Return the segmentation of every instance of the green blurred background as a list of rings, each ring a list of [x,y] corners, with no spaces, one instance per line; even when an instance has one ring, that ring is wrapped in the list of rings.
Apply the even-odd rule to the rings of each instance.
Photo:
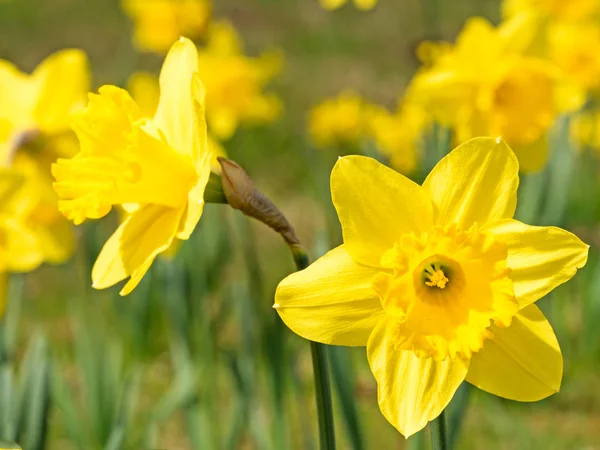
[[[283,327],[271,307],[276,285],[294,266],[285,244],[275,233],[223,206],[209,205],[192,239],[184,244],[174,262],[158,260],[138,289],[127,298],[118,297],[118,289],[92,291],[89,270],[104,241],[116,227],[117,215],[78,228],[79,246],[72,261],[61,267],[44,266],[31,274],[11,278],[11,304],[1,329],[0,408],[0,436],[11,437],[20,429],[19,443],[26,449],[284,449],[316,449],[316,415],[308,344]],[[225,146],[230,157],[244,166],[259,187],[285,212],[314,259],[342,241],[328,193],[328,175],[337,155],[315,150],[306,136],[306,116],[313,103],[351,87],[368,99],[393,107],[417,66],[414,50],[421,39],[454,39],[467,17],[478,15],[499,20],[499,0],[381,0],[376,9],[366,14],[348,6],[330,14],[320,8],[316,0],[214,0],[214,17],[230,19],[240,32],[250,55],[276,47],[284,52],[286,65],[271,87],[283,99],[285,114],[275,125],[240,130]],[[600,449],[600,301],[600,265],[594,251],[598,242],[598,161],[589,154],[555,153],[546,172],[525,178],[520,216],[531,223],[560,225],[575,231],[593,247],[587,267],[571,282],[540,302],[559,336],[566,364],[562,392],[536,404],[515,403],[472,390],[466,410],[460,403],[468,395],[460,391],[450,409],[463,422],[456,449]],[[130,45],[131,25],[115,0],[15,0],[0,2],[0,56],[30,72],[46,55],[66,47],[80,47],[90,55],[94,88],[106,83],[124,86],[129,75],[137,69],[159,70],[162,58],[137,54]],[[368,369],[364,349],[333,348],[331,352],[338,449],[427,448],[428,433],[406,440],[378,412],[375,383]]]

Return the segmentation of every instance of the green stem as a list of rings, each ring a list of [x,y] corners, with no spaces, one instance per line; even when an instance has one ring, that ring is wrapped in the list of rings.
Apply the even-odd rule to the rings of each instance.
[[[316,342],[310,341],[312,361],[315,384],[315,391],[317,407],[319,427],[320,450],[335,450],[335,439],[332,404],[330,384],[327,361],[327,349],[325,345]],[[302,270],[309,266],[309,260],[307,254],[299,244],[290,245],[297,269]]]
[[[445,413],[446,412],[442,411],[438,418],[430,423],[431,437],[432,450],[448,450],[446,435]]]

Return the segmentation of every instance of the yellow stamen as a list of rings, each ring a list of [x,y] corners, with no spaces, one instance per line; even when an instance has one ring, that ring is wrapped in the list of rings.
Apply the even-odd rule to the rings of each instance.
[[[437,287],[441,289],[445,288],[449,280],[445,275],[442,269],[436,267],[435,270],[427,270],[426,279],[425,284],[432,287]]]

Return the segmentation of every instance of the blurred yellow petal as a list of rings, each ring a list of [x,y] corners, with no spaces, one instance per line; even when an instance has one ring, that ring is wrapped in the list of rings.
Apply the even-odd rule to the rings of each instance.
[[[4,244],[3,252],[8,271],[19,272],[28,272],[37,268],[44,260],[44,256],[38,243],[37,235],[32,227],[13,219],[2,224]]]
[[[356,262],[373,266],[379,266],[381,257],[385,251],[393,247],[403,234],[417,233],[429,229],[432,224],[432,206],[425,190],[409,179],[371,158],[360,156],[346,156],[338,159],[331,173],[331,189],[332,199],[342,226],[345,248]]]
[[[490,327],[495,337],[486,342],[483,349],[472,357],[466,380],[481,389],[498,396],[514,400],[528,402],[541,400],[559,391],[563,370],[563,362],[560,348],[551,326],[537,306],[531,304],[518,313],[509,328]]]
[[[448,358],[442,361],[436,361],[432,358],[419,358],[413,352],[404,350],[400,351],[395,348],[396,336],[394,332],[393,318],[386,318],[378,324],[368,341],[367,351],[370,368],[377,381],[378,401],[381,412],[394,427],[407,438],[424,428],[428,422],[438,417],[450,401],[467,374],[468,360]]]
[[[373,269],[359,265],[352,261],[343,245],[326,254],[302,271],[291,274],[280,283],[276,291],[274,307],[286,325],[296,333],[307,339],[332,345],[365,346],[372,330],[383,315],[380,299],[371,287],[371,280],[377,272]]]
[[[154,119],[155,124],[164,134],[169,145],[177,152],[190,155],[195,162],[201,150],[202,143],[196,132],[197,128],[193,125],[197,122],[195,100],[192,94],[192,76],[198,69],[197,51],[195,45],[187,39],[182,38],[171,47],[164,62],[159,79],[160,87],[160,99]]]
[[[211,52],[229,56],[240,54],[243,50],[243,43],[239,34],[231,22],[227,20],[220,19],[213,22],[210,27],[208,45]]]
[[[207,117],[211,128],[211,132],[218,138],[222,140],[227,140],[231,138],[237,129],[238,124],[238,120],[233,110],[222,108],[215,108],[208,111]]]
[[[17,171],[6,168],[0,167],[0,213],[6,212],[6,210],[10,205],[11,201],[22,187],[25,181],[24,175]]]
[[[33,115],[39,92],[39,84],[33,82],[31,76],[23,73],[13,64],[7,61],[0,59],[0,116],[5,116],[8,120],[8,124],[22,130],[35,128],[36,124]]]
[[[465,229],[476,223],[483,224],[493,219],[512,218],[516,207],[518,180],[518,163],[514,154],[503,140],[492,138],[475,138],[459,146],[439,162],[427,177],[423,186],[433,201],[435,213],[435,222],[443,224],[455,222]]]
[[[59,216],[51,223],[45,224],[36,229],[38,244],[46,262],[53,264],[60,264],[66,262],[71,256],[75,248],[75,239],[72,226],[64,217]]]
[[[84,105],[85,95],[89,88],[90,78],[87,57],[83,51],[75,49],[56,52],[44,60],[35,70],[32,75],[33,81],[39,85],[39,96],[33,113],[37,126],[42,132],[55,133],[68,129],[72,112]]]
[[[540,29],[540,15],[526,13],[516,15],[510,19],[503,21],[498,28],[498,33],[507,51],[520,53],[525,52],[539,39]]]
[[[576,272],[586,264],[589,246],[584,243],[575,235],[565,230],[555,227],[539,227],[527,225],[515,220],[503,220],[490,223],[483,229],[492,233],[494,237],[505,244],[508,249],[507,267],[511,269],[510,279],[512,279],[516,298],[522,308],[538,300],[556,287],[572,278]]]
[[[129,216],[120,226],[107,242],[100,253],[92,271],[93,288],[102,289],[112,286],[130,275],[131,278],[121,291],[121,295],[127,295],[137,286],[157,255],[165,250],[170,246],[180,222],[183,210],[155,205],[146,205]]]
[[[139,107],[142,115],[149,117],[154,116],[159,102],[160,94],[159,82],[155,75],[147,72],[136,72],[129,77],[127,85],[127,89],[133,99]]]

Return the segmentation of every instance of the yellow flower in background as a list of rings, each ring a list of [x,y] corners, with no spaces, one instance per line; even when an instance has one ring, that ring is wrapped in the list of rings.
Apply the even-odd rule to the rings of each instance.
[[[389,157],[391,167],[403,174],[408,174],[414,171],[417,167],[419,153],[421,141],[424,130],[428,123],[426,113],[416,106],[401,102],[396,113],[392,113],[385,108],[378,106],[370,107],[367,116],[368,132],[380,152]]]
[[[132,98],[139,107],[142,115],[146,117],[153,117],[159,102],[160,94],[159,79],[154,75],[147,72],[137,72],[129,77],[127,88]],[[218,156],[226,156],[225,148],[209,133],[207,133],[207,143],[208,149],[212,156],[211,163],[211,170],[216,173],[220,173],[221,167],[217,160]]]
[[[597,0],[504,0],[503,5],[503,13],[505,17],[513,17],[520,14],[527,14],[536,15],[555,20],[562,20],[571,21],[584,19],[592,16],[600,11],[600,5]]]
[[[265,53],[258,57],[249,57],[243,54],[243,45],[239,35],[231,23],[227,21],[221,21],[211,24],[207,45],[199,51],[199,74],[206,87],[206,112],[209,129],[218,139],[225,140],[229,139],[241,124],[262,124],[271,122],[277,119],[281,112],[282,106],[280,100],[275,95],[262,92],[266,86],[281,69],[282,63],[282,56],[279,52]]]
[[[71,156],[77,152],[77,142],[69,127],[71,113],[83,106],[89,85],[89,72],[86,55],[82,51],[73,49],[58,52],[45,59],[30,75],[21,72],[9,62],[0,60],[0,165],[3,171],[10,170],[11,175],[19,178],[19,189],[11,192],[11,203],[3,206],[3,224],[10,224],[12,231],[2,239],[2,252],[8,252],[10,261],[7,271],[31,271],[44,262],[62,263],[70,257],[74,248],[74,238],[71,226],[57,209],[57,197],[52,188],[51,163],[58,157]]]
[[[131,17],[134,23],[134,32],[133,41],[136,48],[142,51],[149,51],[159,53],[165,53],[180,36],[184,35],[194,39],[201,37],[207,29],[211,17],[212,7],[210,0],[122,0],[122,7],[125,13]]]
[[[319,0],[321,7],[327,10],[334,10],[339,8],[347,3],[347,0]],[[353,0],[355,7],[361,10],[365,11],[373,9],[377,5],[377,0]]]
[[[343,145],[357,146],[365,136],[367,129],[367,111],[370,107],[358,94],[352,91],[345,91],[336,97],[327,99],[312,108],[310,112],[308,126],[310,135],[316,146],[322,148],[330,148]]]
[[[274,307],[288,327],[306,339],[333,345],[366,346],[370,367],[377,381],[379,406],[386,419],[408,438],[440,414],[464,380],[492,394],[519,401],[537,401],[559,391],[563,366],[560,348],[550,325],[534,302],[571,278],[587,261],[588,246],[572,234],[559,228],[529,226],[513,219],[517,201],[518,163],[513,151],[500,139],[476,138],[458,147],[438,163],[421,186],[372,159],[359,156],[341,157],[330,175],[332,196],[341,224],[345,242],[302,271],[289,275],[277,288]]]
[[[160,100],[153,118],[146,117],[127,92],[114,86],[102,86],[97,94],[90,94],[88,106],[72,125],[81,143],[81,150],[73,159],[60,159],[51,167],[56,180],[54,187],[60,198],[59,207],[66,217],[78,224],[88,218],[95,219],[105,216],[114,205],[135,204],[140,205],[118,228],[103,247],[92,271],[93,288],[104,289],[130,277],[120,294],[125,296],[135,288],[157,255],[167,250],[175,238],[183,240],[188,239],[201,216],[204,204],[203,194],[209,177],[211,155],[206,143],[206,127],[204,117],[204,87],[198,75],[197,47],[190,41],[182,38],[173,45],[166,58],[160,74]]]
[[[494,28],[483,18],[473,18],[468,21],[452,49],[437,52],[431,62],[418,73],[412,81],[407,94],[410,102],[420,106],[431,114],[433,119],[455,131],[456,139],[462,141],[481,135],[500,135],[514,148],[523,171],[533,171],[541,169],[546,162],[548,149],[546,133],[561,112],[572,111],[580,107],[584,99],[583,92],[572,87],[564,78],[560,70],[552,63],[543,59],[524,55],[518,52],[528,44],[518,29],[507,23],[505,27]]]
[[[566,75],[583,89],[587,91],[596,90],[600,85],[600,24],[583,23],[573,24],[562,23],[551,26],[548,31],[548,50],[549,56]]]

